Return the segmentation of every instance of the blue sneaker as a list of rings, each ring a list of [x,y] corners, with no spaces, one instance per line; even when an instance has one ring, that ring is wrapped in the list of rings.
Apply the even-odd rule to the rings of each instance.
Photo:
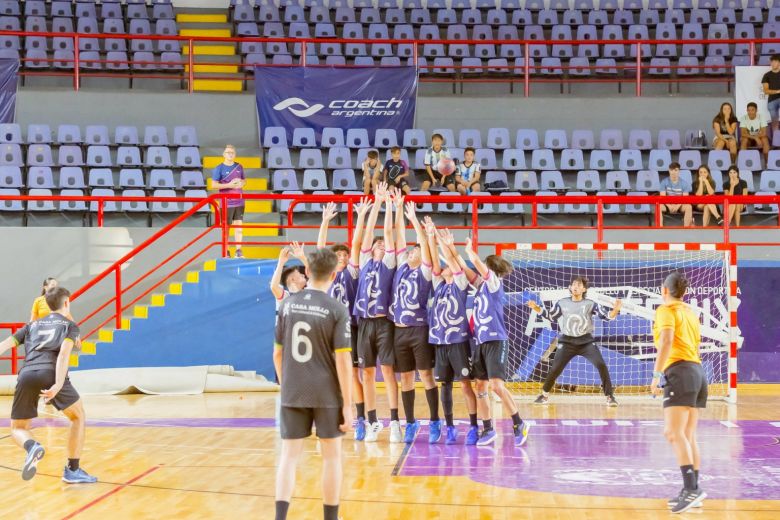
[[[465,445],[476,445],[479,437],[479,433],[478,426],[470,426],[470,427],[467,433],[466,438]]]
[[[446,437],[445,444],[450,445],[455,444],[458,434],[458,429],[454,426],[446,426]]]
[[[514,442],[515,446],[522,446],[527,442],[530,426],[523,420],[519,427],[514,428],[514,435],[515,439]]]
[[[40,444],[36,442],[27,454],[22,470],[22,479],[26,481],[32,479],[35,475],[37,471],[37,465],[43,457],[45,453],[44,449]]]
[[[477,442],[477,446],[486,446],[491,444],[495,441],[497,437],[497,432],[493,429],[488,430],[483,430],[483,431],[479,438]]]
[[[436,421],[431,421],[429,427],[429,443],[432,444],[438,443],[442,435],[441,425],[442,426],[441,419]]]
[[[358,419],[355,429],[354,438],[357,441],[364,441],[366,434],[366,430],[365,421],[362,419]]]
[[[74,471],[70,470],[66,465],[63,475],[62,480],[67,483],[71,484],[94,483],[98,481],[97,477],[92,476],[88,474],[82,469],[80,468]]]
[[[415,422],[407,424],[405,429],[404,442],[408,444],[414,443],[413,442],[419,429],[420,425],[419,421],[415,421]]]

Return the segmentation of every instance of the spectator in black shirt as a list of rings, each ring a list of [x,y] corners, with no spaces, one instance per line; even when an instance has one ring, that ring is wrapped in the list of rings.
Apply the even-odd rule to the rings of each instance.
[[[770,65],[770,71],[766,72],[762,78],[763,91],[768,97],[767,107],[772,121],[772,132],[778,131],[779,112],[780,114],[780,55],[776,54],[771,56]]]
[[[736,165],[730,165],[728,172],[728,178],[724,183],[723,190],[725,195],[747,195],[749,194],[747,182],[739,177],[739,170]],[[733,219],[736,226],[740,226],[741,214],[744,208],[744,204],[730,204],[729,207],[728,222],[731,223]]]
[[[723,103],[718,114],[715,117],[712,122],[715,135],[714,142],[714,150],[721,150],[726,149],[730,152],[732,161],[736,161],[737,151],[737,146],[736,133],[738,125],[738,121],[734,114],[733,106],[729,103]]]

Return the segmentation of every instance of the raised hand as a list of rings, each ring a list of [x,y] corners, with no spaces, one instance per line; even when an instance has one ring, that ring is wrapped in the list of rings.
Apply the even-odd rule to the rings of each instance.
[[[405,202],[405,215],[410,222],[417,222],[416,210],[416,206],[414,202]]]
[[[364,216],[370,211],[373,206],[373,202],[367,197],[361,197],[359,204],[355,208],[359,216]]]
[[[281,264],[285,264],[289,259],[290,255],[291,252],[289,247],[286,246],[281,248],[279,256],[279,261]]]
[[[471,236],[467,237],[465,245],[467,253],[468,252],[475,253],[473,246],[472,240]]]
[[[305,254],[303,245],[296,241],[293,241],[290,245],[290,249],[292,256],[302,261],[305,259]]]
[[[403,208],[404,204],[404,197],[403,193],[395,187],[391,187],[389,191],[391,199],[397,211],[399,211]]]
[[[433,235],[436,233],[436,229],[434,223],[430,217],[426,216],[423,221],[427,235]]]
[[[323,209],[322,217],[323,221],[329,221],[336,217],[338,213],[336,203],[331,202],[326,205]]]
[[[388,196],[388,187],[386,182],[379,182],[375,190],[375,199],[376,203],[380,203],[385,201]]]
[[[450,230],[445,228],[444,230],[437,230],[437,236],[440,243],[445,246],[450,246],[454,244],[454,237],[450,231]]]

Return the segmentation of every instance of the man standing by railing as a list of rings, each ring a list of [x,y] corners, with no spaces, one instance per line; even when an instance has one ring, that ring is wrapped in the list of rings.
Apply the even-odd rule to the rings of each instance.
[[[246,183],[243,166],[235,161],[236,149],[232,144],[226,144],[223,154],[223,162],[213,170],[211,189],[217,189],[221,193],[243,195],[243,188]],[[227,199],[227,220],[231,225],[235,226],[234,233],[236,243],[235,258],[243,258],[241,243],[244,208],[244,199],[240,197]]]

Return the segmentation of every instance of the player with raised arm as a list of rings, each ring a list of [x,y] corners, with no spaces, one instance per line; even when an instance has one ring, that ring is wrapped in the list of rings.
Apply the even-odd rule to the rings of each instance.
[[[380,363],[390,406],[390,442],[402,442],[398,412],[398,388],[394,371],[394,325],[389,316],[393,282],[396,266],[396,258],[393,233],[392,202],[389,196],[386,183],[380,182],[377,186],[374,205],[369,213],[363,235],[359,261],[360,271],[353,315],[358,318],[358,363],[363,372],[363,389],[369,424],[365,436],[365,442],[376,442],[379,433],[383,427],[376,414],[376,363]],[[381,205],[385,204],[384,231],[383,238],[374,238],[374,230]]]
[[[276,303],[277,313],[281,301],[288,296],[297,292],[305,288],[308,281],[306,277],[301,271],[300,266],[285,266],[292,255],[303,263],[305,269],[307,260],[302,246],[297,242],[292,242],[289,246],[283,247],[280,251],[277,266],[271,278],[270,287],[272,293],[276,299]]]
[[[436,358],[435,369],[437,381],[441,384],[441,398],[446,424],[446,437],[445,444],[454,444],[457,440],[458,431],[454,424],[452,388],[456,378],[460,381],[470,420],[470,426],[465,440],[465,445],[475,445],[478,439],[477,400],[472,384],[472,378],[470,340],[471,335],[467,313],[467,302],[469,281],[467,273],[460,265],[462,260],[454,245],[454,238],[449,230],[437,231],[431,219],[426,219],[426,235],[432,255],[434,293],[430,307],[429,318],[430,327],[429,342],[435,346]],[[447,265],[441,268],[438,251],[439,247]],[[469,269],[472,281],[476,278],[475,274]],[[488,420],[485,412],[483,419]]]
[[[482,279],[477,281],[478,286],[473,305],[474,333],[478,347],[473,360],[474,375],[477,380],[477,390],[480,395],[486,394],[489,387],[502,401],[505,411],[511,416],[513,423],[514,445],[521,446],[527,441],[529,426],[520,417],[514,400],[504,384],[506,368],[507,343],[508,337],[504,321],[504,292],[502,279],[513,271],[513,265],[499,255],[488,255],[484,262],[478,256],[469,237],[466,243],[466,253]],[[497,435],[494,429],[486,425],[477,443],[478,447],[493,443]]]
[[[366,435],[364,394],[360,376],[357,353],[358,321],[353,313],[359,274],[359,256],[366,215],[374,204],[365,196],[356,207],[357,217],[353,234],[351,249],[344,244],[335,244],[330,248],[336,253],[338,260],[335,279],[329,290],[328,294],[344,304],[350,313],[353,376],[352,380],[353,388],[353,398],[355,402],[357,413],[357,420],[355,430],[355,440],[363,441]],[[317,247],[321,249],[326,247],[329,222],[337,215],[336,203],[328,203],[323,210],[323,218],[318,237]]]
[[[598,348],[595,344],[593,335],[594,327],[593,317],[597,315],[603,320],[614,320],[620,312],[622,301],[616,298],[612,311],[608,311],[594,301],[586,298],[589,282],[585,276],[573,276],[569,288],[571,296],[558,301],[551,311],[530,300],[526,303],[530,308],[547,320],[558,325],[560,335],[552,366],[544,382],[542,392],[533,403],[539,405],[549,404],[549,394],[557,379],[571,360],[577,356],[582,356],[595,366],[599,373],[606,398],[606,406],[615,407],[619,405],[613,395],[613,388],[608,368]]]
[[[415,369],[423,383],[430,414],[429,443],[437,443],[441,437],[441,422],[439,416],[439,395],[433,372],[435,353],[428,340],[428,302],[431,291],[431,257],[424,231],[415,213],[414,203],[407,203],[405,207],[403,193],[393,187],[391,193],[396,213],[396,234],[395,245],[398,263],[393,282],[393,296],[390,315],[395,324],[394,339],[396,369],[401,375],[402,401],[406,418],[405,443],[412,443],[420,426],[414,415],[415,389]],[[408,250],[405,235],[404,212],[417,233],[417,245]]]
[[[351,389],[351,361],[350,316],[344,305],[327,294],[335,278],[338,260],[335,253],[328,249],[318,249],[310,254],[307,270],[310,282],[308,287],[286,298],[282,305],[275,336],[274,365],[281,388],[280,433],[283,441],[276,482],[276,520],[285,520],[295,485],[297,463],[303,451],[303,441],[311,435],[313,424],[320,443],[323,462],[322,476],[324,520],[337,520],[342,478],[342,435],[351,429],[352,422]]]
[[[664,303],[656,309],[653,331],[657,354],[650,389],[654,396],[663,394],[664,419],[665,423],[664,435],[673,448],[682,474],[683,486],[678,496],[667,503],[673,513],[682,513],[693,507],[700,507],[706,495],[699,485],[700,454],[696,438],[699,410],[706,408],[708,393],[707,378],[698,352],[701,341],[699,317],[682,301],[689,282],[681,272],[673,272],[664,279],[661,292]],[[660,386],[662,376],[667,381],[664,387]]]
[[[10,349],[24,343],[25,362],[18,375],[11,413],[11,436],[16,444],[27,452],[21,475],[23,480],[29,480],[35,476],[38,464],[45,454],[44,447],[34,439],[31,432],[31,420],[38,416],[37,406],[40,397],[62,412],[71,421],[67,451],[68,462],[64,469],[62,480],[70,484],[97,482],[97,478],[86,473],[80,466],[80,459],[84,444],[86,419],[82,400],[68,378],[68,371],[70,356],[79,337],[79,327],[66,316],[70,316],[70,291],[58,285],[45,293],[46,303],[52,311],[49,315],[27,324],[0,344],[0,356]]]

